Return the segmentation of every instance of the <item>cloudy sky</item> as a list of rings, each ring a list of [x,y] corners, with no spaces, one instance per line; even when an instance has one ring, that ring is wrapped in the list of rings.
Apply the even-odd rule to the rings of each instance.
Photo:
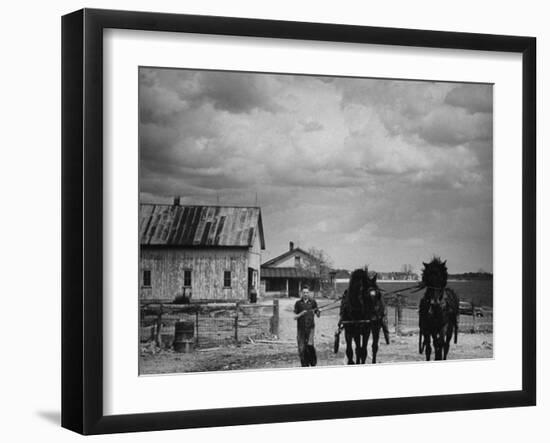
[[[492,86],[470,84],[186,70],[141,68],[139,81],[140,198],[142,202],[169,202],[175,194],[181,196],[184,204],[261,205],[266,241],[265,260],[284,252],[290,240],[302,248],[316,247],[325,250],[337,267],[352,268],[367,264],[379,271],[399,270],[403,264],[412,264],[415,270],[435,254],[446,258],[451,272],[492,271]]]

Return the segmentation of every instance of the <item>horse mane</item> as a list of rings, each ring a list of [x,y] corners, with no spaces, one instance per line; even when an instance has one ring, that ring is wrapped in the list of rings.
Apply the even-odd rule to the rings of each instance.
[[[442,261],[440,257],[434,256],[432,260],[428,263],[423,262],[424,267],[422,271],[422,281],[423,285],[429,288],[445,288],[447,284],[448,274],[446,263],[446,260]]]
[[[353,271],[350,277],[346,297],[343,301],[343,311],[347,319],[362,318],[365,311],[365,297],[364,297],[368,282],[368,270],[359,268]]]
[[[348,295],[349,299],[352,304],[358,303],[363,294],[361,292],[361,288],[366,288],[368,280],[368,270],[364,269],[357,269],[352,272],[350,278],[348,288]]]

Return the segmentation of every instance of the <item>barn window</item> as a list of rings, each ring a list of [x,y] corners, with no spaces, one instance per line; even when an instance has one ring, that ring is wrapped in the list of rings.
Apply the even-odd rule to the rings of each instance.
[[[295,267],[300,267],[301,263],[301,257],[297,256],[295,258]]]
[[[143,273],[143,286],[148,287],[152,286],[151,285],[151,271],[149,270],[144,270]]]
[[[192,283],[191,270],[184,270],[184,287],[191,287],[192,285]]]
[[[224,287],[228,288],[231,287],[231,271],[224,271]]]

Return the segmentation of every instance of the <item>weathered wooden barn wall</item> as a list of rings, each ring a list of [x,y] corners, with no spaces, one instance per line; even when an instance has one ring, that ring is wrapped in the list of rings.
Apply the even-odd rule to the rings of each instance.
[[[252,268],[257,271],[256,289],[259,290],[260,281],[261,265],[261,245],[258,233],[256,233],[253,245],[253,247],[249,249],[248,254],[248,267]]]
[[[183,294],[184,280],[184,270],[191,270],[192,276],[191,299],[228,300],[246,300],[248,296],[247,288],[248,284],[248,248],[190,248],[142,246],[140,257],[140,299],[160,299],[171,301],[176,297]],[[151,288],[143,287],[143,270],[151,270]],[[224,288],[224,271],[231,271],[231,288]]]

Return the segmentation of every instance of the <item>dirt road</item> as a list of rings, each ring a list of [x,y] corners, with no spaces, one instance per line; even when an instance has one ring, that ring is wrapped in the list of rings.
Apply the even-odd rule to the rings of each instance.
[[[178,353],[168,350],[158,352],[151,346],[142,348],[140,363],[140,374],[199,372],[230,370],[265,369],[299,367],[296,340],[296,326],[292,311],[294,301],[285,300],[281,303],[280,316],[280,333],[279,340],[272,343],[263,343],[259,342],[208,349],[202,349],[188,354]],[[334,334],[337,323],[337,310],[324,312],[316,322],[316,344],[319,366],[336,366],[345,364],[345,345],[342,333],[338,355],[333,353]],[[391,344],[380,343],[378,355],[378,363],[392,363],[416,361],[423,361],[424,357],[418,353],[418,335],[414,333],[409,335],[399,335],[391,334]],[[448,359],[468,359],[493,358],[493,333],[483,333],[471,334],[461,333],[458,337],[458,345],[452,344]],[[371,351],[369,342],[369,363]],[[321,307],[326,302],[320,302]]]

